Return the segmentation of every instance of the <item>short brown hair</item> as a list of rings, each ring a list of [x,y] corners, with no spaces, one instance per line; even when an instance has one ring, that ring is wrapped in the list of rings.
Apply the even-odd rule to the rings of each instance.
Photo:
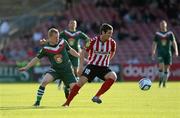
[[[48,33],[48,37],[51,37],[54,33],[59,34],[59,33],[58,29],[54,28],[50,28],[52,29],[49,29]]]
[[[103,23],[100,28],[100,32],[102,35],[102,32],[106,32],[105,33],[109,30],[113,30],[113,28],[110,24],[106,23]]]

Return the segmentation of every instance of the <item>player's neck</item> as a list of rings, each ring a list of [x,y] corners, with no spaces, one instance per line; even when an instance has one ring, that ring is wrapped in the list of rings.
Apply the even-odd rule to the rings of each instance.
[[[159,31],[163,32],[167,32],[167,29],[162,29]]]
[[[104,37],[101,35],[100,37],[100,41],[105,42],[108,40],[108,39]]]
[[[59,40],[56,42],[51,42],[50,40],[49,44],[53,46],[58,44]]]
[[[69,31],[74,32],[76,31],[76,28],[70,28]]]

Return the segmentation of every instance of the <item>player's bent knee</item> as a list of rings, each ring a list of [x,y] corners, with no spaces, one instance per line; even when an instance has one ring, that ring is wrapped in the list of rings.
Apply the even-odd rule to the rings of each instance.
[[[86,77],[82,76],[79,78],[77,85],[78,84],[81,88],[88,80]]]
[[[115,72],[109,72],[109,73],[105,75],[105,79],[109,79],[110,78],[114,80],[115,82],[117,78],[117,76]]]
[[[70,86],[70,89],[72,89],[76,83],[72,83],[68,86]]]
[[[49,82],[48,80],[43,80],[41,84],[41,85],[45,87]]]

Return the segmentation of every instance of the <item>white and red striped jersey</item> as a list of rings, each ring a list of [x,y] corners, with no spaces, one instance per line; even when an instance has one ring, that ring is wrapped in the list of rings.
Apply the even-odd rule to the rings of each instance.
[[[116,42],[111,38],[105,42],[103,42],[100,40],[100,36],[97,36],[93,38],[90,40],[90,44],[87,48],[86,46],[86,50],[89,54],[88,55],[88,64],[89,64],[100,66],[109,66],[110,59],[111,55],[112,52],[113,54],[116,50]]]

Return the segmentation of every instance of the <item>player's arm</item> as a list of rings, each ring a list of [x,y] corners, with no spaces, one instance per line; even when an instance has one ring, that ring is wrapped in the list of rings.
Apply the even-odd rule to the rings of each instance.
[[[88,47],[90,42],[90,39],[85,33],[81,32],[80,38],[84,40],[85,42],[85,46]]]
[[[79,58],[80,57],[79,53],[77,53],[74,49],[70,47],[69,52],[71,55]]]
[[[112,51],[110,54],[110,60],[114,57],[115,53],[115,51]]]
[[[19,68],[19,71],[25,71],[32,67],[33,66],[38,62],[39,62],[39,58],[35,57],[27,64],[27,65],[21,68]]]
[[[27,65],[21,68],[19,68],[19,71],[25,71],[32,67],[33,66],[38,62],[39,62],[40,59],[46,55],[46,51],[45,53],[44,49],[41,49],[37,55],[37,56],[32,59]]]
[[[173,46],[175,51],[175,56],[178,56],[179,55],[178,50],[178,48],[176,40],[174,39],[172,43]]]
[[[153,40],[152,49],[152,59],[154,59],[156,53],[157,45],[157,41],[158,39],[156,34]]]
[[[77,75],[80,76],[81,76],[83,71],[83,67],[85,56],[86,50],[84,49],[82,49],[80,53],[80,63],[78,67]]]
[[[110,53],[110,60],[114,57],[116,50],[116,42],[114,40],[112,43],[112,49]]]
[[[157,47],[157,43],[153,41],[152,48],[152,55],[155,55]]]
[[[66,49],[72,56],[80,58],[78,57],[80,57],[79,53],[77,53],[77,51],[70,47],[70,46],[66,40],[64,40],[66,48]]]

